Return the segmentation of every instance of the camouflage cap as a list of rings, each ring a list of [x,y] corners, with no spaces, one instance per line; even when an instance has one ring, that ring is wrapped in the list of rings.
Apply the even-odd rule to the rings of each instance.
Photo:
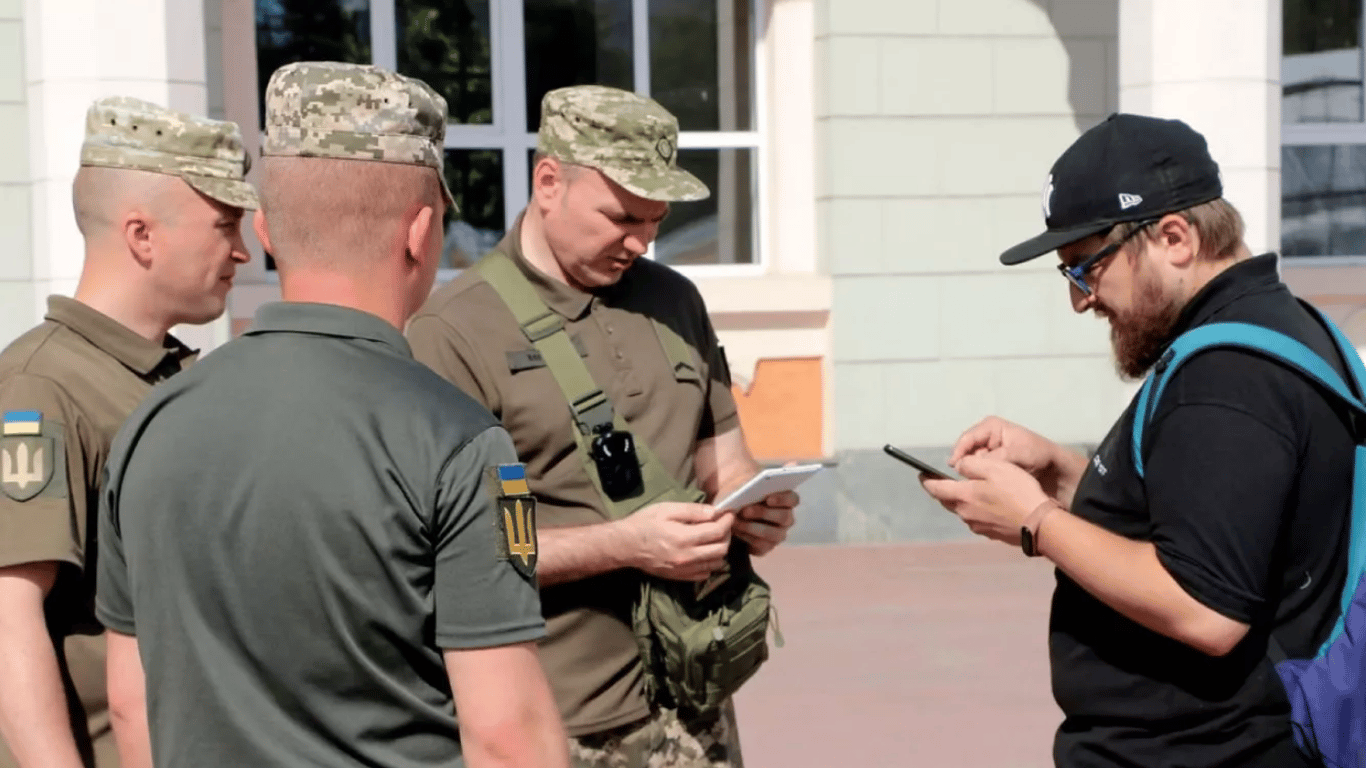
[[[445,179],[443,145],[448,114],[445,99],[423,81],[369,65],[325,61],[289,63],[276,70],[268,82],[265,95],[266,129],[262,155],[353,159],[428,166],[436,171],[450,209],[459,212]]]
[[[117,168],[161,173],[178,177],[200,192],[224,204],[245,209],[256,209],[259,205],[256,189],[244,180],[249,163],[239,127],[233,122],[213,120],[169,109],[153,103],[127,96],[114,96],[95,100],[87,110],[85,136],[80,155],[80,165]]]
[[[598,85],[579,85],[550,91],[543,98],[538,150],[561,161],[595,168],[631,193],[647,199],[662,201],[693,201],[707,198],[711,193],[700,179],[677,165],[677,140],[679,128],[677,118],[653,100],[624,90]]]

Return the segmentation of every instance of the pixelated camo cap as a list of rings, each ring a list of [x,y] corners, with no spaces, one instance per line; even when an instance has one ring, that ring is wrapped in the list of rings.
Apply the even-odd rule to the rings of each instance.
[[[260,205],[255,188],[244,180],[250,165],[239,127],[233,122],[214,120],[181,112],[129,96],[115,96],[97,99],[87,110],[85,135],[80,154],[80,165],[155,172],[178,177],[203,194],[227,205],[245,209],[256,209]]]
[[[624,90],[598,85],[579,85],[549,91],[543,98],[537,150],[562,161],[594,168],[633,194],[655,201],[693,201],[707,198],[711,192],[699,178],[677,166],[677,142],[679,127],[676,117],[654,100]]]
[[[436,171],[451,212],[459,212],[444,176],[443,147],[448,114],[446,101],[425,82],[371,65],[325,61],[289,63],[278,68],[271,76],[265,94],[265,129],[262,153],[267,156],[291,156],[365,160],[426,166]]]

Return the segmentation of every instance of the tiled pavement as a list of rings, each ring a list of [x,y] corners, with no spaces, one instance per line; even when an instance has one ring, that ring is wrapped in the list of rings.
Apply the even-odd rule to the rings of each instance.
[[[786,647],[773,649],[770,660],[736,697],[746,768],[793,768],[927,766],[962,768],[1051,768],[1050,744],[1061,715],[1050,696],[1045,631],[1054,573],[1049,562],[1024,558],[1016,549],[984,540],[933,544],[786,546],[755,562],[758,570],[773,586]]]

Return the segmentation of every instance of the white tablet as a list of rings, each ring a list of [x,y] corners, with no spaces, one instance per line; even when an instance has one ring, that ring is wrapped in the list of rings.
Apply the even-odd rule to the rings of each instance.
[[[825,468],[823,464],[809,464],[766,469],[757,474],[744,485],[714,505],[718,509],[725,511],[737,511],[747,506],[761,502],[771,494],[782,491],[794,489]]]

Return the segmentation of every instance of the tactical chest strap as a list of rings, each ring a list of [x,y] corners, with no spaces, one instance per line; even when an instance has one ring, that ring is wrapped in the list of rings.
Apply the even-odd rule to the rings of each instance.
[[[489,253],[473,267],[495,291],[509,309],[526,337],[541,355],[564,395],[576,427],[573,433],[579,457],[604,506],[603,510],[610,519],[620,519],[649,504],[661,501],[701,501],[706,495],[700,491],[684,489],[665,468],[638,434],[634,436],[637,457],[641,465],[642,491],[636,496],[613,502],[605,493],[589,448],[593,436],[609,424],[616,430],[627,431],[627,425],[593,377],[571,340],[562,319],[546,306],[522,271],[506,254],[495,251]],[[686,369],[697,375],[685,342],[672,331],[653,321],[664,350],[676,375]]]

